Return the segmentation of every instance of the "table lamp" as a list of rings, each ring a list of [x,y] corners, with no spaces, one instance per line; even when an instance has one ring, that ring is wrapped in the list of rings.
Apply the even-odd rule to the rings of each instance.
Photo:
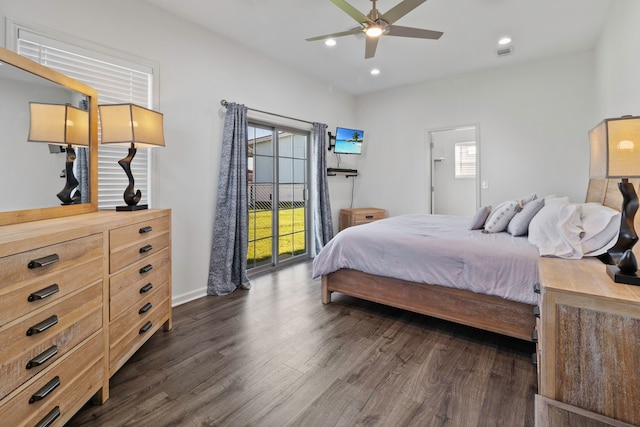
[[[163,117],[161,113],[133,104],[98,105],[100,118],[101,134],[101,144],[112,144],[129,145],[128,155],[118,162],[125,172],[130,183],[126,188],[123,195],[126,206],[116,206],[116,211],[134,211],[148,208],[147,204],[137,205],[142,196],[140,190],[134,191],[134,179],[131,169],[131,163],[137,151],[136,147],[143,148],[158,146],[164,146]]]
[[[66,161],[65,165],[66,181],[65,187],[56,195],[64,205],[81,203],[81,191],[74,191],[79,184],[73,172],[73,166],[76,156],[73,146],[89,146],[89,115],[87,111],[69,105],[40,103],[30,102],[30,125],[28,141],[48,143],[53,145],[66,146]]]
[[[608,252],[610,257],[607,271],[610,277],[617,283],[640,285],[640,278],[637,274],[638,266],[637,261],[632,249],[638,239],[634,225],[634,218],[639,205],[637,195],[633,185],[628,179],[640,177],[640,117],[624,116],[618,118],[605,119],[589,132],[590,146],[590,178],[620,178],[619,189],[623,197],[620,230],[616,243]]]

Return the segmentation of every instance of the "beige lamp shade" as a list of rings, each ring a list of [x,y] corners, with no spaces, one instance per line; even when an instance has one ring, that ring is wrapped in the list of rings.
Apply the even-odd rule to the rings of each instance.
[[[589,132],[590,146],[590,178],[627,178],[640,177],[640,117],[624,116],[619,118],[605,119]]]
[[[155,146],[164,146],[163,118],[163,114],[134,104],[114,104],[110,105],[102,105],[98,106],[100,118],[101,130],[101,144],[135,144],[136,147],[143,148]]]
[[[89,146],[89,115],[87,111],[76,108],[69,105],[34,103],[30,103],[30,127],[28,140],[32,142],[40,142],[58,145],[64,145]]]

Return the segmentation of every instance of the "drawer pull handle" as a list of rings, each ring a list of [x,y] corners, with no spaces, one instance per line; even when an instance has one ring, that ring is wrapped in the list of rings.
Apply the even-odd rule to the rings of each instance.
[[[540,283],[535,283],[533,287],[534,293],[540,294],[541,290],[540,285]]]
[[[365,218],[367,219],[371,219],[375,216],[371,215],[366,215]]]
[[[144,234],[152,231],[152,226],[146,226],[139,229],[139,234]]]
[[[44,257],[33,260],[32,260],[28,263],[28,267],[29,269],[33,269],[47,266],[55,263],[59,261],[59,257],[57,254],[53,254]]]
[[[143,314],[147,312],[152,308],[152,304],[150,303],[146,303],[141,309],[140,307],[139,314]]]
[[[152,245],[147,245],[143,247],[142,246],[139,250],[139,253],[143,254],[144,253],[152,251],[153,249]]]
[[[46,350],[44,352],[33,358],[26,364],[26,369],[31,369],[38,366],[42,365],[58,353],[58,347],[54,345]]]
[[[56,406],[39,422],[34,426],[37,427],[47,427],[51,425],[60,415],[61,414],[59,406]]]
[[[538,318],[540,318],[540,309],[539,305],[535,305],[533,308],[533,315]]]
[[[46,384],[40,389],[33,394],[29,400],[29,404],[32,404],[45,398],[58,387],[60,386],[60,377],[56,376]]]
[[[31,336],[35,334],[41,333],[50,328],[58,323],[58,316],[54,315],[50,317],[29,328],[26,333],[27,336]]]
[[[147,283],[146,285],[141,288],[140,289],[140,294],[145,293],[151,290],[153,287],[152,283]]]
[[[38,291],[34,292],[29,295],[28,300],[30,302],[32,302],[36,300],[40,300],[48,297],[58,292],[59,292],[59,288],[57,284],[54,284],[49,286]]]
[[[152,323],[149,321],[147,322],[146,322],[144,326],[139,330],[139,334],[142,334],[146,332],[152,327]]]
[[[533,329],[532,332],[531,336],[531,340],[533,343],[537,343],[538,341],[538,334],[537,329]]]
[[[146,273],[152,270],[153,267],[150,263],[139,270],[139,273],[142,274]]]
[[[534,366],[537,366],[538,362],[537,353],[532,353],[531,357],[531,361]]]

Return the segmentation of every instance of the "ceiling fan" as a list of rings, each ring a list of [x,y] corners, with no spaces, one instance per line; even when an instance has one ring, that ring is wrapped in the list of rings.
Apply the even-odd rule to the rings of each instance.
[[[399,26],[392,24],[426,1],[427,0],[404,0],[382,15],[376,8],[376,0],[371,0],[373,3],[373,7],[369,14],[365,15],[356,9],[344,0],[330,0],[337,6],[358,22],[361,26],[346,31],[308,38],[307,41],[314,41],[357,34],[362,32],[366,34],[365,59],[372,58],[375,54],[378,42],[380,36],[385,35],[406,37],[428,39],[439,39],[443,34],[442,32],[423,29]]]

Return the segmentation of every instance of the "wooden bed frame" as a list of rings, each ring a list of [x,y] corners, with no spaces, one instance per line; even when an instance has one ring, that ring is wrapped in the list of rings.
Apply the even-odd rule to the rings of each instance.
[[[325,305],[331,302],[331,293],[336,292],[370,301],[387,305],[521,339],[531,341],[536,324],[536,319],[533,313],[534,305],[508,300],[501,297],[475,293],[470,291],[373,275],[350,269],[342,269],[322,277],[322,301]],[[618,179],[590,179],[585,202],[598,202],[617,210],[621,209],[622,197],[617,187]],[[637,190],[640,180],[630,180]],[[638,215],[635,222],[639,221]]]

